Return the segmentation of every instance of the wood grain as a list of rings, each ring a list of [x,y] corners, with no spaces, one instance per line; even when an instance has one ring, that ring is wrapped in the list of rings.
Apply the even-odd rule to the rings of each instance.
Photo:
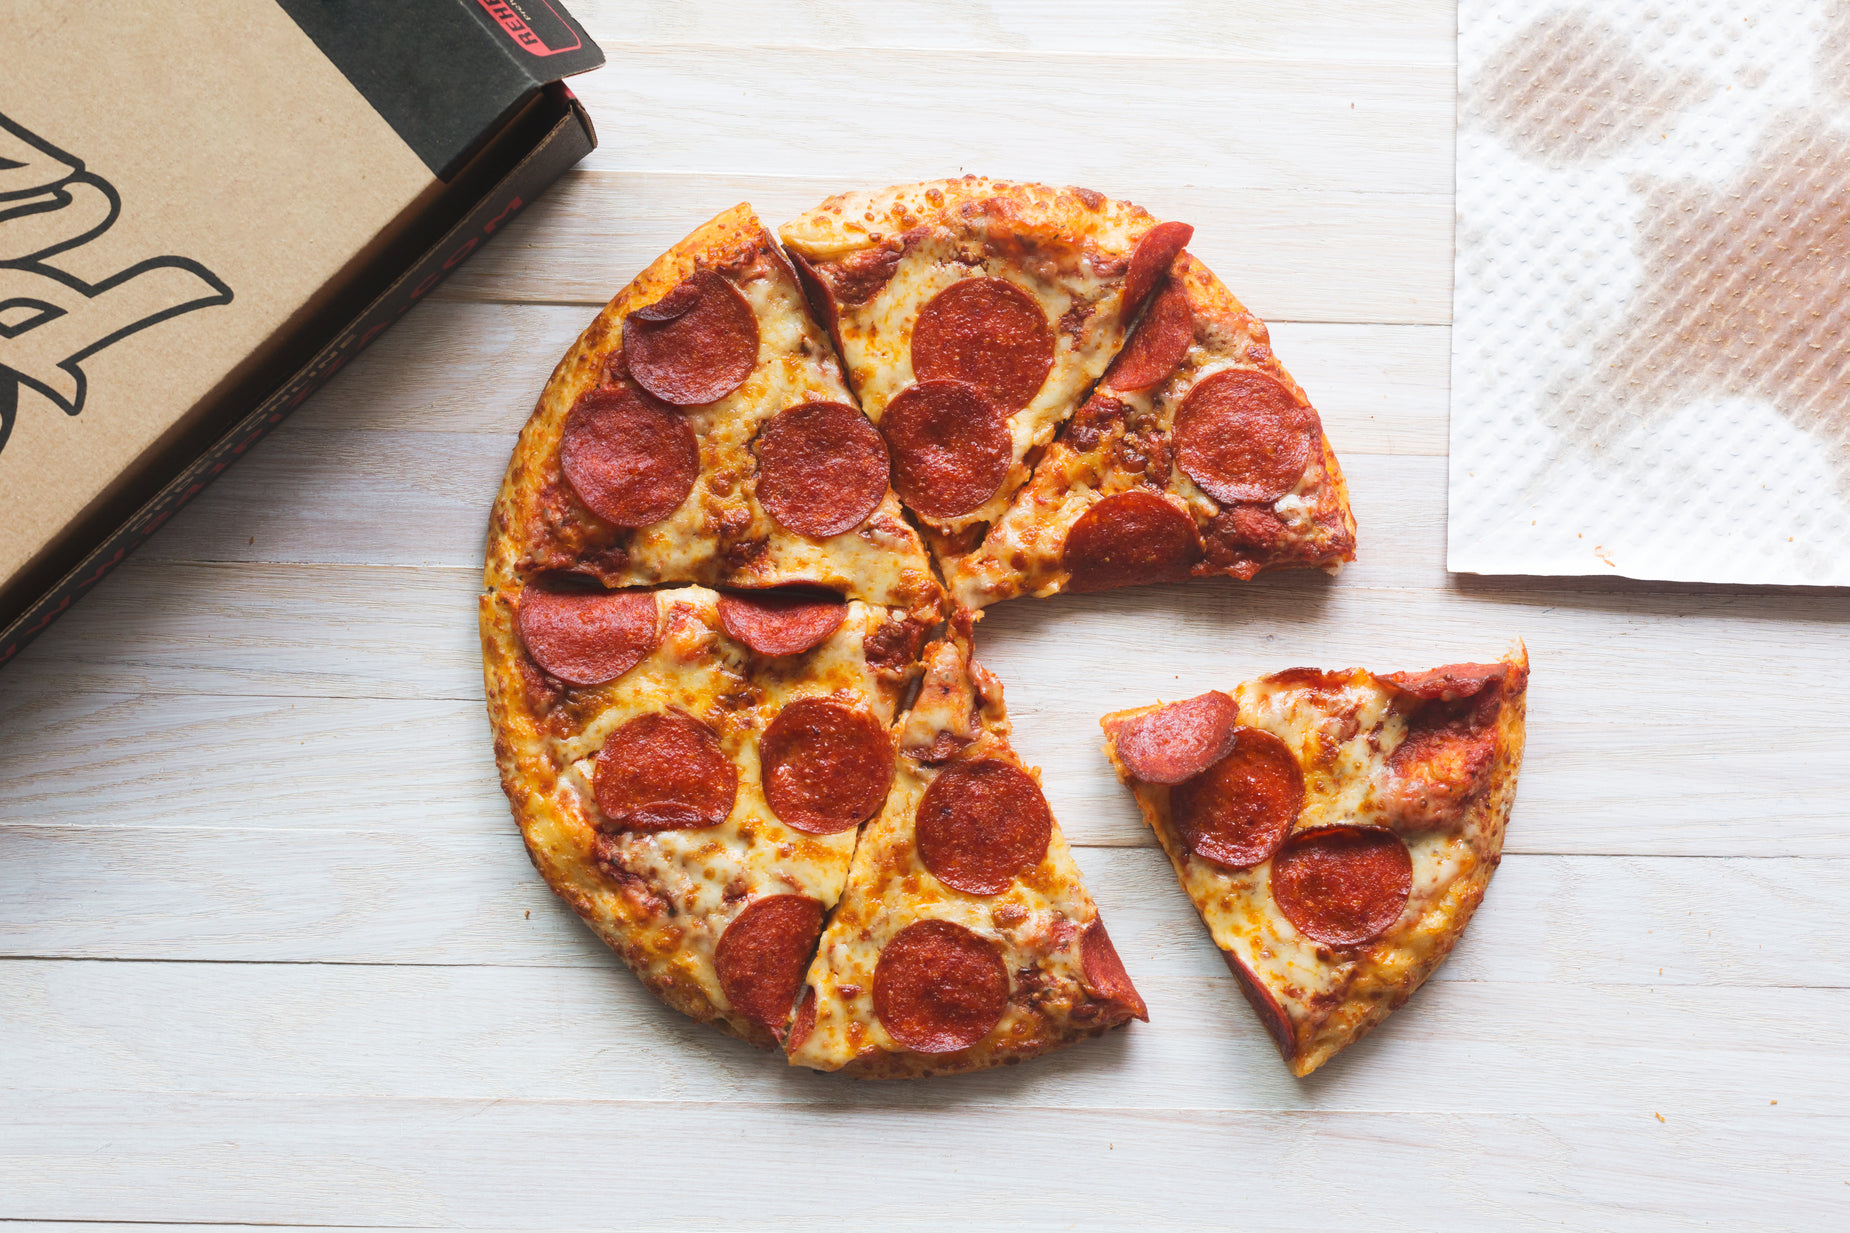
[[[1850,593],[1448,576],[1443,568],[1451,274],[1454,5],[1446,0],[1309,0],[1305,3],[899,0],[872,6],[572,0],[612,64],[576,82],[604,144],[0,676],[0,1220],[17,1229],[277,1226],[698,1229],[875,1228],[1825,1228],[1842,1222],[1850,1132],[1850,806],[1838,727]],[[494,780],[473,619],[486,512],[517,432],[554,362],[606,298],[705,216],[747,199],[775,224],[839,189],[969,171],[1086,184],[1197,225],[1193,250],[1273,326],[1277,351],[1313,396],[1348,473],[1361,526],[1359,562],[1334,579],[1308,574],[1003,604],[981,622],[977,651],[1006,683],[1012,718],[1154,1019],[1032,1065],[924,1085],[865,1085],[799,1072],[674,1016],[649,997],[533,875]],[[1467,937],[1406,1009],[1307,1082],[1279,1064],[1098,749],[1098,714],[1300,663],[1397,668],[1494,655],[1520,635],[1534,656],[1529,747],[1505,860]],[[846,1143],[867,1160],[814,1183],[817,1158]]]

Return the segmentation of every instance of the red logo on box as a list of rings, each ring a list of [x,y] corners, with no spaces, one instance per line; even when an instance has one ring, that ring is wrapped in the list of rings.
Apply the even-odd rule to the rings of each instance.
[[[542,57],[578,50],[583,42],[570,25],[547,0],[477,0],[482,8],[509,36],[515,43],[531,54]]]

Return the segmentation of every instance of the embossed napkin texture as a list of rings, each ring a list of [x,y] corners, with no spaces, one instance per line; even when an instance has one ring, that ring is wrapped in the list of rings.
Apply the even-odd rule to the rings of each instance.
[[[1695,581],[1850,585],[1850,61],[1850,0],[1620,3],[1548,7],[1461,0],[1448,567],[1467,573],[1602,574]]]

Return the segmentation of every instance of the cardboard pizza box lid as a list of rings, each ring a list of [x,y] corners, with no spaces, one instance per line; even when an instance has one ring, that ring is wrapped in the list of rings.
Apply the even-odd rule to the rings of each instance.
[[[0,631],[29,611],[40,596],[335,337],[554,133],[568,112],[588,150],[591,126],[555,80],[602,64],[603,55],[555,0],[131,0],[21,0],[0,30],[0,334]]]

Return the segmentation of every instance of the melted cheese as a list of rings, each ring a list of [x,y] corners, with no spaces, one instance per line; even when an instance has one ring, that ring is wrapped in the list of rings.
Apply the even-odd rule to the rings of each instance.
[[[757,742],[784,706],[801,697],[830,695],[864,707],[889,726],[907,676],[882,675],[867,664],[863,649],[866,634],[904,614],[853,602],[843,623],[823,644],[799,657],[757,657],[720,631],[715,592],[688,586],[656,593],[664,634],[659,648],[615,683],[573,693],[571,720],[556,731],[544,717],[528,714],[503,729],[530,744],[527,772],[510,792],[535,861],[560,893],[618,950],[650,986],[696,1017],[720,1017],[742,1035],[754,1035],[752,1026],[732,1014],[713,968],[714,949],[728,924],[755,899],[787,892],[808,895],[831,907],[840,897],[856,842],[854,830],[822,837],[793,830],[779,821],[764,799]],[[629,720],[674,706],[711,725],[738,774],[736,802],[724,823],[706,828],[617,834],[604,849],[621,873],[613,878],[596,860],[599,814],[593,791],[596,755],[611,733]],[[508,598],[485,597],[485,629],[505,656],[521,656]],[[529,793],[545,806],[520,808]]]
[[[1506,704],[1498,729],[1505,775],[1455,828],[1393,825],[1412,859],[1411,890],[1403,912],[1379,939],[1356,948],[1331,948],[1303,935],[1280,910],[1270,891],[1271,860],[1239,871],[1196,857],[1183,846],[1170,818],[1170,788],[1133,779],[1108,744],[1114,766],[1129,785],[1217,946],[1238,960],[1271,992],[1292,1023],[1298,1044],[1292,1060],[1295,1073],[1306,1074],[1398,1006],[1447,952],[1465,925],[1497,861],[1521,747],[1521,696]],[[1388,826],[1381,791],[1391,775],[1389,759],[1408,734],[1404,717],[1392,707],[1393,690],[1371,673],[1325,674],[1326,687],[1311,689],[1288,673],[1242,684],[1234,691],[1242,724],[1275,734],[1292,751],[1304,776],[1305,800],[1292,832],[1335,825]],[[1109,726],[1140,711],[1105,717]]]

